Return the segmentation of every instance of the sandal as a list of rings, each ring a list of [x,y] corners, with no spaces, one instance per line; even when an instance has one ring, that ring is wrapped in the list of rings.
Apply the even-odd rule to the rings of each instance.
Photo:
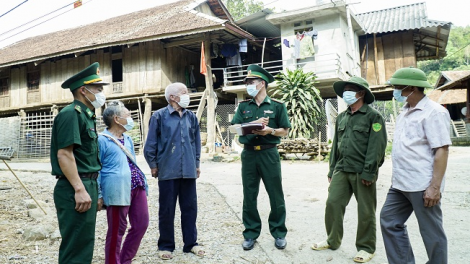
[[[313,250],[321,251],[319,250],[325,250],[330,248],[330,246],[326,240],[324,241],[322,241],[318,243],[313,244],[311,247]]]
[[[172,252],[168,251],[166,251],[162,250],[164,251],[160,251],[159,250],[158,255],[160,258],[160,259],[165,260],[169,260],[173,258]]]
[[[192,253],[199,257],[203,257],[205,256],[205,252],[201,246],[193,246],[191,250],[191,254]]]
[[[353,260],[356,262],[361,263],[365,263],[369,261],[374,257],[375,253],[369,253],[363,250],[360,250],[356,255]]]

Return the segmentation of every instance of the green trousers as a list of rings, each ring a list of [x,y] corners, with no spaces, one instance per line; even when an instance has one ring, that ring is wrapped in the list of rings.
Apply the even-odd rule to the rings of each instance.
[[[95,238],[95,232],[97,209],[98,192],[97,181],[92,179],[83,178],[82,181],[86,189],[92,200],[92,205],[90,209],[84,213],[80,213],[75,210],[75,191],[67,179],[62,178],[58,180],[54,189],[54,200],[58,218],[59,228],[62,239],[59,250],[59,264],[88,264],[92,262]]]
[[[375,182],[369,186],[364,185],[361,180],[360,174],[344,172],[335,170],[329,188],[328,198],[326,203],[325,218],[325,224],[328,237],[327,241],[333,250],[340,247],[343,235],[343,221],[346,207],[351,199],[353,193],[358,204],[358,221],[356,237],[356,247],[358,251],[363,250],[369,253],[374,253],[376,249],[376,207],[377,203],[376,192],[376,184]]]
[[[242,217],[245,228],[243,235],[245,239],[257,239],[260,234],[262,225],[259,213],[257,209],[257,200],[260,184],[260,180],[263,180],[270,202],[271,209],[268,221],[271,235],[275,238],[284,238],[287,233],[287,229],[285,225],[286,213],[284,197],[282,186],[282,182],[281,167],[279,155],[277,148],[273,148],[259,151],[251,150],[243,150],[241,157],[242,165],[243,201],[243,210]]]

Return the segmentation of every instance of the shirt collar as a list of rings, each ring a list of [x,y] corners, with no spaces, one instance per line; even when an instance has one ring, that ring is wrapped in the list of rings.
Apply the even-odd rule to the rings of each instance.
[[[271,104],[272,100],[269,96],[266,96],[262,103],[260,105],[264,103],[266,103]],[[252,98],[249,103],[255,103],[256,105],[256,101],[255,98]]]
[[[425,95],[418,103],[414,108],[410,110],[410,106],[409,103],[406,103],[403,107],[404,110],[408,111],[419,110],[423,110],[428,102],[429,100],[429,98]]]
[[[174,113],[176,110],[170,105],[172,104],[169,104],[168,103],[167,108],[169,111],[170,115]],[[183,108],[182,112],[183,114],[185,113],[187,109]]]
[[[90,118],[96,118],[95,113],[94,111],[88,108],[85,104],[78,100],[74,100],[74,104],[80,106],[82,111],[86,113]]]
[[[362,107],[361,105],[361,109],[360,107],[357,112],[366,113],[368,109],[368,107],[369,107],[367,103],[364,103]],[[351,109],[351,108],[352,107],[348,106],[347,110],[349,114],[352,114]]]

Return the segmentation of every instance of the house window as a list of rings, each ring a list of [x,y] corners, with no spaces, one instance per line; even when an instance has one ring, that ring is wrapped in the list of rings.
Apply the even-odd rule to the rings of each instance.
[[[112,77],[113,93],[122,93],[123,91],[122,87],[123,75],[122,59],[113,59],[112,62]]]
[[[8,96],[9,94],[9,89],[10,91],[9,84],[9,79],[7,78],[1,78],[0,81],[0,96]]]
[[[27,73],[27,83],[28,91],[35,91],[39,90],[40,74],[40,72],[38,71],[35,71]]]

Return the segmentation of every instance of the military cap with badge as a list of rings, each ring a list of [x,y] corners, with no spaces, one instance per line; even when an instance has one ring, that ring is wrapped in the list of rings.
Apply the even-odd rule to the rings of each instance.
[[[95,62],[83,70],[69,78],[60,86],[65,89],[69,89],[73,91],[83,86],[89,86],[94,85],[98,86],[109,85],[109,83],[103,82],[101,77],[99,75],[100,71],[99,70],[99,63]],[[92,101],[85,96],[86,99],[96,108],[101,107],[106,102],[106,97],[103,92],[95,93],[92,92],[85,87],[89,92],[94,94],[96,99]]]

